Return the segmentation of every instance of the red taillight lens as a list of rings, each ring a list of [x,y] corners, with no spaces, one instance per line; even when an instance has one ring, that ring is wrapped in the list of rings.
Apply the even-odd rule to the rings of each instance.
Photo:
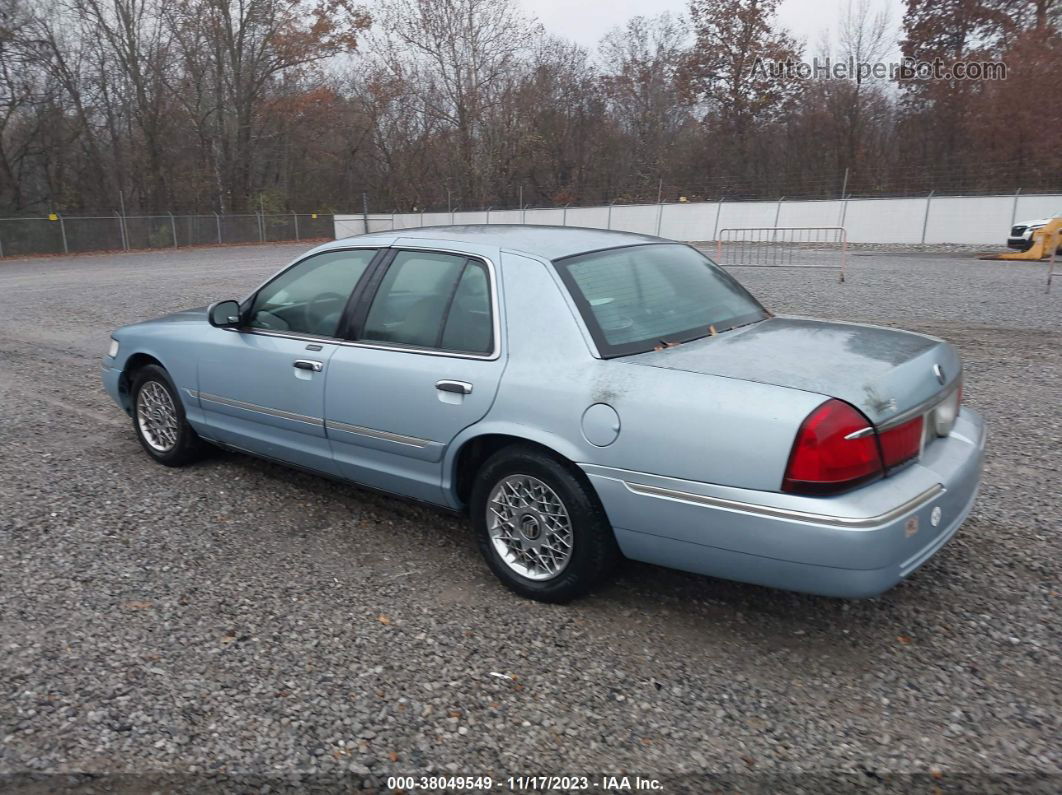
[[[813,494],[835,493],[882,476],[883,468],[876,437],[870,422],[851,405],[836,399],[831,399],[822,404],[807,417],[798,431],[790,456],[782,487],[783,491]]]
[[[885,468],[888,470],[916,457],[920,453],[924,426],[923,416],[919,416],[912,420],[892,428],[880,432],[878,436]]]

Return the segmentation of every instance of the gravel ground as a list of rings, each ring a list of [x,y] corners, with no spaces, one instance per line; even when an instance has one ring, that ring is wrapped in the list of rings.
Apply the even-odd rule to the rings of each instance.
[[[774,310],[908,327],[957,342],[966,358],[966,403],[985,414],[990,432],[984,491],[962,532],[910,580],[878,599],[844,602],[713,580],[630,562],[608,588],[567,607],[518,600],[494,581],[460,520],[235,454],[222,454],[187,470],[154,466],[138,447],[128,420],[99,387],[98,361],[114,326],[244,293],[302,249],[285,245],[0,262],[0,776],[0,790],[184,791],[379,787],[393,774],[627,774],[659,777],[666,792],[827,790],[1056,791],[1062,787],[1059,602],[1062,435],[1062,283],[1044,295],[1045,266],[866,252],[852,257],[844,286],[832,272],[736,268],[734,273]]]

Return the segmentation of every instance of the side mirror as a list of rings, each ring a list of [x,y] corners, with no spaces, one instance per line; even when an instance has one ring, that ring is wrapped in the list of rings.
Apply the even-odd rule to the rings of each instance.
[[[213,303],[209,307],[207,311],[209,323],[214,327],[223,328],[230,328],[237,327],[240,323],[240,306],[235,300],[226,300]]]

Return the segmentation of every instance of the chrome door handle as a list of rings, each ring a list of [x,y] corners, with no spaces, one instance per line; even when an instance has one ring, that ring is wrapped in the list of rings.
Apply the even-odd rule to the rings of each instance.
[[[467,395],[471,393],[473,389],[473,385],[466,382],[451,380],[441,380],[436,382],[436,389],[441,391]]]
[[[323,363],[319,361],[309,360],[296,360],[293,364],[294,367],[298,369],[307,370],[315,372],[321,372],[323,368]]]

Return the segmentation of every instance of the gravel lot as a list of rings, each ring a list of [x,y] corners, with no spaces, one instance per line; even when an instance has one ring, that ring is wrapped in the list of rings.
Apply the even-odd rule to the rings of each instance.
[[[495,583],[461,520],[230,453],[182,471],[152,464],[99,384],[99,360],[114,326],[244,293],[306,246],[282,245],[0,262],[0,776],[0,789],[112,791],[292,788],[380,787],[390,774],[637,774],[661,778],[665,791],[762,790],[1058,791],[1062,786],[1059,616],[1062,500],[1062,278],[1044,295],[1045,265],[983,262],[954,255],[856,253],[843,286],[832,272],[735,268],[735,274],[775,311],[872,322],[924,331],[958,343],[966,359],[966,402],[986,416],[990,433],[984,491],[956,539],[907,582],[877,600],[844,602],[713,580],[630,562],[609,587],[569,607],[546,606],[517,599]]]

